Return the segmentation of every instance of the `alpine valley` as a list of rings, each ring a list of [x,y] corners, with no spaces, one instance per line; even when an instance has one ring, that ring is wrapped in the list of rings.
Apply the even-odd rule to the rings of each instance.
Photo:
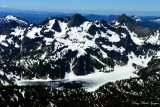
[[[146,107],[151,106],[160,106],[160,63],[160,29],[156,27],[143,26],[141,21],[136,17],[130,17],[123,14],[112,22],[107,22],[104,20],[95,20],[97,21],[90,20],[79,14],[72,15],[74,16],[60,18],[54,17],[50,17],[38,24],[35,24],[17,17],[11,15],[7,15],[0,18],[0,102],[3,107],[11,106],[14,107],[66,107],[92,107],[128,107],[145,105]]]

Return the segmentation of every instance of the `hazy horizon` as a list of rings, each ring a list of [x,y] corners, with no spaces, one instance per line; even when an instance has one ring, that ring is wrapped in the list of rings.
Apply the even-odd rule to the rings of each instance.
[[[72,10],[74,11],[70,10],[54,10],[50,11],[44,10],[34,10],[20,9],[4,8],[0,8],[0,12],[12,13],[17,12],[25,13],[26,11],[26,13],[29,12],[34,13],[36,12],[40,14],[41,12],[41,14],[44,13],[44,14],[47,13],[45,14],[50,13],[56,13],[61,14],[59,13],[64,14],[73,14],[77,13],[82,14],[87,14],[102,15],[107,15],[105,16],[110,15],[118,15],[125,14],[130,16],[134,15],[139,16],[155,16],[159,17],[160,16],[160,12],[156,11],[158,12],[149,12],[145,11],[147,12],[143,11],[145,12],[141,11],[121,11],[105,10],[85,10],[87,11],[83,10],[84,11],[80,10]]]
[[[114,0],[110,1],[102,0],[101,1],[97,0],[86,0],[88,1],[82,0],[62,0],[56,1],[38,0],[25,0],[27,1],[21,0],[14,0],[14,2],[11,0],[0,0],[0,8],[4,10],[7,9],[22,11],[35,11],[52,12],[71,13],[91,14],[104,15],[119,15],[124,13],[128,15],[147,16],[160,16],[160,6],[159,8],[160,1],[156,0],[149,1],[143,0],[136,0],[132,1],[124,0]]]

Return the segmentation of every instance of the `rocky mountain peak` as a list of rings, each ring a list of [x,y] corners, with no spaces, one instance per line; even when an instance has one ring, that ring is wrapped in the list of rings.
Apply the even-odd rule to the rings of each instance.
[[[133,19],[129,17],[125,14],[122,14],[118,19],[117,21],[121,24],[125,24],[123,23],[128,24],[137,25],[136,21]]]
[[[76,27],[80,25],[84,22],[88,20],[87,19],[81,15],[80,14],[76,14],[72,16],[71,17],[68,23],[68,27]]]
[[[127,14],[122,14],[117,20],[118,23],[122,25],[125,24],[129,30],[135,33],[136,34],[140,37],[144,37],[145,38],[149,36],[149,35],[153,35],[154,30],[149,28],[150,27],[146,27],[140,26],[136,20],[136,19],[133,18],[126,15]]]

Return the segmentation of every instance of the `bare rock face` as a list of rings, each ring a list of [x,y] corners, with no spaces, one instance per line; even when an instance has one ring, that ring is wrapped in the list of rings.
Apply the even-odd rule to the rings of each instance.
[[[141,76],[145,78],[146,77],[153,75],[158,75],[159,77],[160,69],[160,59],[158,59],[155,57],[153,57],[151,61],[148,63],[148,67],[144,68],[145,69],[140,70],[138,74]]]

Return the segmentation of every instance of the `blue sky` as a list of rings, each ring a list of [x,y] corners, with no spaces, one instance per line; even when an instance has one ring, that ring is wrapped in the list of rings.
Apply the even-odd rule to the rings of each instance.
[[[160,0],[0,0],[0,7],[5,8],[17,9],[22,10],[35,10],[44,11],[63,12],[71,12],[90,13],[105,14],[109,13],[111,14],[125,13],[136,14],[134,13],[143,14],[160,14],[160,8],[159,3],[160,5]]]

